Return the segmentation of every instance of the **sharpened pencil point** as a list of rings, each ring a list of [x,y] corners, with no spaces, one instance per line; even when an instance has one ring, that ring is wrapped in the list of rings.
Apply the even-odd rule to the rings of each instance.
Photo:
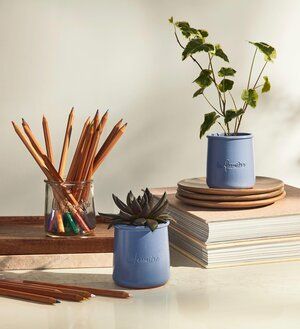
[[[61,303],[61,301],[60,300],[56,300],[55,303]]]

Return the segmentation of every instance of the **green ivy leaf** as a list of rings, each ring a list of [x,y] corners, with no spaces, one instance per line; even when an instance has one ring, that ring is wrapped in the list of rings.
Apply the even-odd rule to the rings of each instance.
[[[201,88],[199,89],[193,94],[193,98],[198,96],[202,94],[203,94],[203,92],[205,88]]]
[[[265,56],[265,60],[267,61],[271,61],[276,58],[276,52],[275,48],[271,46],[266,43],[262,42],[253,42],[249,41],[250,44],[252,44],[258,48]]]
[[[203,43],[203,40],[201,39],[195,38],[197,39],[191,39],[193,40],[189,41],[184,50],[182,54],[182,60],[184,60],[189,56],[197,52],[199,52],[203,51],[208,52],[213,50],[213,45],[211,44]]]
[[[234,109],[230,109],[225,112],[225,116],[224,120],[225,124],[229,123],[231,120],[239,116],[244,113],[243,109],[236,110]]]
[[[262,89],[262,93],[267,92],[271,89],[271,85],[267,76],[264,76],[263,79],[264,79],[264,83]]]
[[[172,24],[173,24],[173,17],[174,16],[170,17],[168,21]]]
[[[184,36],[187,38],[189,38],[191,35],[190,30],[190,26],[188,22],[182,21],[180,22],[176,22],[175,25],[179,28],[183,35]]]
[[[234,81],[224,78],[220,83],[218,86],[218,88],[221,92],[225,92],[232,89],[234,82]]]
[[[202,35],[202,31],[205,32],[204,30],[198,30],[194,28],[190,27],[189,23],[184,21],[180,21],[182,22],[176,22],[175,24],[180,30],[184,37],[189,38],[194,37],[202,40],[203,43],[204,41],[204,36]],[[205,33],[204,34],[205,36]]]
[[[204,38],[208,37],[209,34],[207,34],[209,33],[205,30],[200,29],[198,30],[199,32],[202,36]]]
[[[229,62],[229,60],[227,56],[221,48],[221,47],[218,43],[216,46],[215,44],[214,51],[215,52],[213,52],[215,56],[217,56],[223,59],[224,61]]]
[[[223,67],[222,66],[218,73],[218,76],[221,77],[230,76],[234,76],[236,72],[236,70],[232,68],[228,67],[229,68]]]
[[[209,86],[212,82],[211,75],[212,71],[207,69],[203,69],[197,79],[196,78],[193,82],[197,83],[200,87],[205,88]]]
[[[256,107],[258,98],[258,94],[257,94],[256,90],[252,89],[246,89],[244,90],[243,91],[241,97],[244,102],[245,100],[245,103],[254,108]]]
[[[211,112],[206,114],[205,114],[204,118],[204,122],[202,124],[200,128],[200,140],[206,132],[212,127],[220,116],[215,113],[217,112]]]
[[[202,49],[203,41],[200,39],[194,39],[190,41],[189,41],[184,50],[182,54],[182,60],[184,60],[189,56],[197,52],[202,51]]]

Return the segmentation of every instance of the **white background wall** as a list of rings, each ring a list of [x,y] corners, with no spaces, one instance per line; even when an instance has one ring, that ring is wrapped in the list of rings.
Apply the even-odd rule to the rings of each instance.
[[[0,0],[0,211],[0,215],[42,214],[44,199],[43,176],[13,131],[10,121],[15,120],[19,122],[23,116],[30,124],[33,130],[42,138],[41,120],[43,113],[47,116],[52,130],[57,160],[60,152],[68,112],[71,106],[76,107],[76,117],[73,139],[74,143],[84,119],[98,108],[103,111],[110,109],[109,128],[122,116],[128,123],[128,129],[122,140],[95,176],[97,209],[105,211],[115,210],[110,196],[112,192],[122,196],[130,189],[136,191],[146,186],[171,186],[182,178],[205,175],[206,139],[199,141],[198,136],[199,126],[208,107],[201,98],[191,99],[195,88],[191,83],[199,73],[191,61],[181,62],[181,55],[167,20],[171,15],[180,20],[188,20],[191,24],[209,30],[212,42],[220,42],[238,71],[235,95],[239,95],[245,84],[253,50],[246,40],[264,41],[274,45],[278,52],[278,59],[268,69],[272,85],[272,92],[266,95],[255,110],[250,110],[242,130],[255,134],[256,168],[257,174],[278,177],[291,184],[300,185],[300,170],[299,126],[300,122],[299,89],[300,84],[299,43],[300,27],[299,23],[300,1],[187,0],[149,1],[143,0],[78,1],[48,0]]]

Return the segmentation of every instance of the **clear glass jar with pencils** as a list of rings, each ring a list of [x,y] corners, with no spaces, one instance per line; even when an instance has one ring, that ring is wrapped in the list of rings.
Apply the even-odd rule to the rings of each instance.
[[[117,122],[108,135],[100,147],[99,146],[100,138],[108,119],[108,110],[100,118],[98,109],[93,119],[87,118],[84,124],[73,155],[68,172],[66,167],[71,135],[73,129],[74,109],[72,108],[69,115],[66,127],[59,165],[56,168],[54,158],[50,131],[47,119],[43,116],[42,123],[45,145],[45,149],[36,137],[26,121],[22,118],[22,127],[24,131],[14,122],[12,122],[15,131],[22,142],[46,177],[45,214],[45,229],[46,235],[53,237],[68,236],[82,236],[93,234],[96,224],[93,193],[93,176],[115,146],[125,131],[127,123],[123,124],[122,119]]]
[[[45,180],[45,231],[47,235],[51,237],[64,236],[83,236],[93,234],[96,223],[95,209],[94,205],[93,182],[92,180],[87,181],[64,183],[59,183],[56,181],[49,181]]]

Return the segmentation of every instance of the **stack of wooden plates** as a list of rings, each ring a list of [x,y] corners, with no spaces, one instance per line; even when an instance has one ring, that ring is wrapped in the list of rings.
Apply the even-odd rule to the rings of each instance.
[[[256,182],[253,188],[243,189],[225,189],[209,188],[206,184],[206,177],[186,179],[179,181],[178,185],[176,197],[183,202],[190,205],[208,208],[219,208],[238,209],[251,208],[269,205],[284,198],[286,194],[284,187],[284,183],[280,180],[272,178],[257,176],[256,178]]]

